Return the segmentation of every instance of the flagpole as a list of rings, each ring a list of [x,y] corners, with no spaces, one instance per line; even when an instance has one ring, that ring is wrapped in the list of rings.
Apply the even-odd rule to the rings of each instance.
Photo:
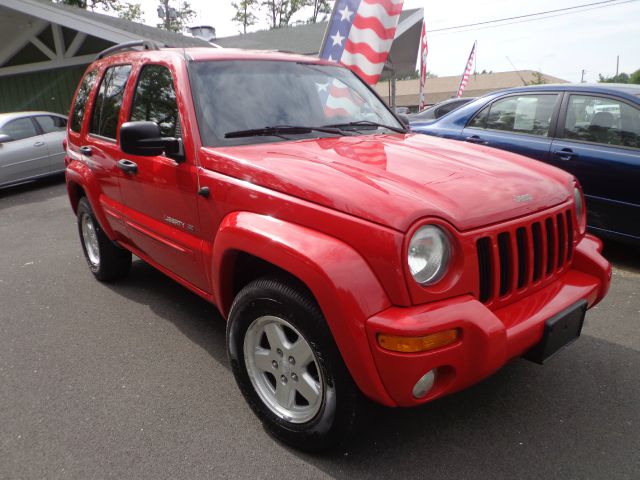
[[[337,10],[340,0],[337,0],[334,2],[334,6],[331,14],[327,23],[320,49],[318,55],[321,59],[321,56],[323,52],[328,38],[331,25],[331,23]]]
[[[459,86],[456,93],[456,98],[460,98],[461,94],[460,89],[463,83],[468,66],[469,61],[475,50],[476,45],[477,41],[474,41],[472,48],[468,57],[467,63],[465,64],[465,68],[461,77],[460,81]]]

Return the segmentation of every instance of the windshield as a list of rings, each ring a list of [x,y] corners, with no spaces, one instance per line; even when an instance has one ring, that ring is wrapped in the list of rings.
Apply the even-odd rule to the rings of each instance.
[[[213,61],[193,62],[190,67],[193,94],[203,146],[229,146],[350,134],[371,133],[378,130],[391,131],[374,124],[386,125],[394,129],[404,129],[385,104],[354,74],[344,67],[281,61],[238,60],[234,61]],[[305,130],[280,128],[264,131],[257,135],[246,135],[246,131],[272,127],[309,127]],[[329,131],[308,130],[328,126],[339,126],[340,130]],[[242,131],[242,136],[231,135]],[[362,122],[357,125],[348,125],[353,122]]]

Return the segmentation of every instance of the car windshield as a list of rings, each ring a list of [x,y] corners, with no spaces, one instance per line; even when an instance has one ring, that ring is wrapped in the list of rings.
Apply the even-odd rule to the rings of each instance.
[[[267,61],[242,60],[238,61],[205,61],[193,62],[190,66],[190,74],[199,127],[203,146],[230,146],[341,135],[370,134],[374,132],[392,133],[405,130],[386,106],[354,73],[344,67],[287,61]]]

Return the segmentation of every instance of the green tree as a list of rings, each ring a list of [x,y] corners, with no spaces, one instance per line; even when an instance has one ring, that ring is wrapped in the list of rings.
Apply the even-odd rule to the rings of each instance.
[[[64,4],[78,7],[84,9],[88,9],[92,11],[99,8],[107,12],[114,12],[121,18],[133,21],[142,21],[142,16],[141,5],[138,3],[133,3],[123,2],[119,0],[52,0],[56,3]]]
[[[546,81],[543,74],[541,72],[533,71],[532,74],[533,78],[531,81],[527,82],[526,81],[526,85],[541,85],[546,84]]]
[[[138,3],[134,4],[128,3],[120,3],[115,6],[114,10],[119,17],[128,20],[142,23],[143,22],[141,5]]]
[[[256,16],[253,12],[258,7],[258,0],[241,0],[238,2],[232,2],[232,6],[237,11],[231,21],[242,26],[242,33],[247,34],[247,28],[255,24],[258,20]]]
[[[623,84],[629,83],[629,75],[626,73],[622,73],[610,77],[606,77],[601,74],[599,74],[599,83],[625,83]]]
[[[288,26],[294,14],[306,7],[311,5],[310,0],[263,0],[261,4],[267,11],[267,18],[271,29],[280,28]]]
[[[326,17],[326,15],[331,13],[331,8],[329,0],[311,0],[308,5],[309,6],[313,7],[312,14],[307,23],[317,23],[319,15],[323,15],[323,19],[321,21]]]
[[[188,2],[184,1],[176,7],[172,7],[170,4],[170,0],[160,0],[160,3],[158,11],[163,14],[162,21],[156,25],[159,28],[178,33],[182,32],[187,25],[195,17],[196,13]]]
[[[629,83],[634,84],[640,84],[640,69],[638,69],[630,75],[629,82]]]

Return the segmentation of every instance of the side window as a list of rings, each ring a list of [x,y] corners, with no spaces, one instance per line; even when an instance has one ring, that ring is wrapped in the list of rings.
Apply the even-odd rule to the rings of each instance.
[[[469,123],[467,127],[482,128],[486,128],[486,121],[489,113],[490,105],[483,108],[480,112],[475,115]]]
[[[181,137],[178,109],[172,76],[168,68],[158,65],[147,65],[141,70],[133,99],[130,118],[131,121],[152,121],[158,124],[163,136],[174,137]]]
[[[557,96],[556,94],[546,94],[542,95],[530,95],[512,96],[498,100],[491,104],[486,123],[486,128],[490,129],[508,131],[543,136],[548,136],[551,119]]]
[[[119,116],[123,100],[124,92],[131,69],[131,65],[121,65],[108,68],[105,72],[99,89],[94,108],[90,129],[89,131],[94,134],[111,139],[115,139]]]
[[[76,95],[74,105],[71,114],[71,122],[70,126],[72,131],[80,132],[84,115],[85,107],[94,84],[97,74],[97,70],[93,70],[85,76]]]
[[[9,122],[2,127],[1,132],[11,137],[13,141],[20,140],[38,135],[34,125],[30,118],[21,118]]]
[[[60,117],[45,115],[35,116],[36,121],[42,129],[44,134],[48,133],[65,130],[67,122],[66,120]]]
[[[571,95],[568,104],[564,132],[564,138],[603,144],[636,148],[640,148],[640,109],[636,108],[621,101],[609,98],[577,95]]]

